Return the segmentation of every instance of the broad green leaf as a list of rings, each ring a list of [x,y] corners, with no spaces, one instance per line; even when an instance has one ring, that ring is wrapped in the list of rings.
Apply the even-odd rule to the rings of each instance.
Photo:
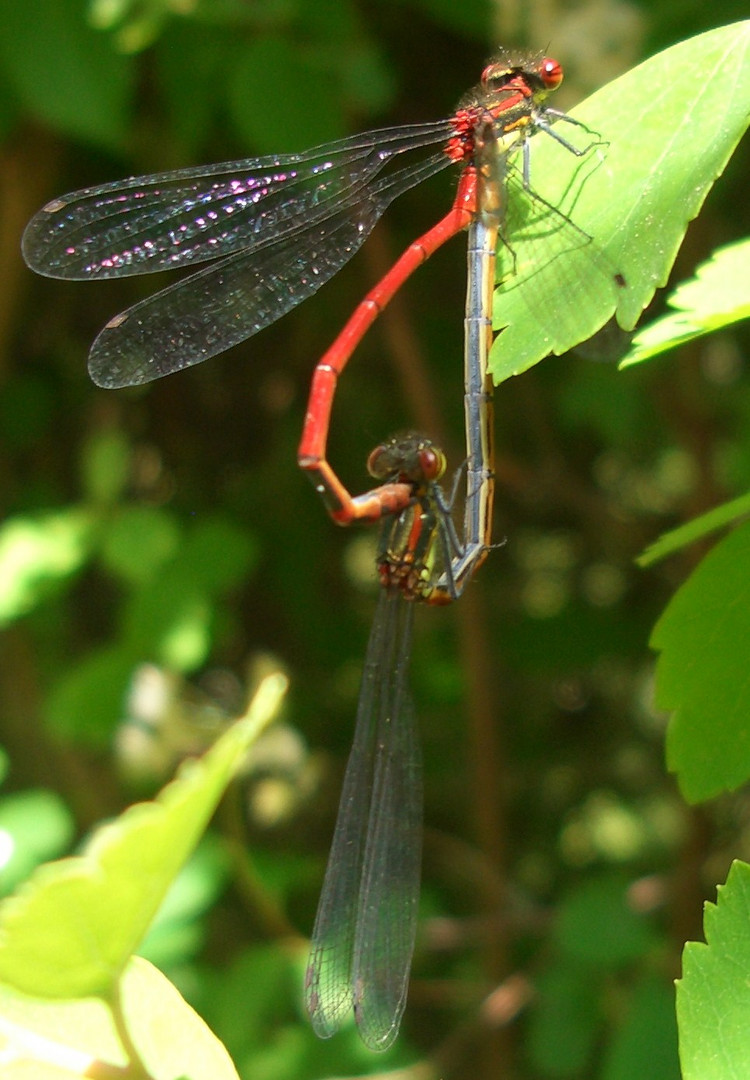
[[[539,978],[536,984],[537,998],[530,1013],[528,1043],[531,1063],[542,1076],[556,1078],[577,1078],[587,1071],[601,1019],[600,1007],[601,989],[588,968],[561,966],[549,971]]]
[[[226,787],[251,744],[275,714],[286,682],[278,673],[263,681],[245,716],[232,726],[202,759],[187,762],[155,801],[130,806],[117,820],[97,830],[84,855],[42,866],[17,893],[0,904],[0,979],[21,992],[44,997],[108,997],[145,934],[178,871],[194,849]]]
[[[750,1014],[750,865],[734,861],[725,885],[719,887],[717,903],[706,903],[704,911],[704,932],[707,943],[687,942],[683,954],[683,974],[677,985],[677,1010],[682,1080],[745,1080],[750,1074],[750,1042],[748,1038],[748,1018]]]
[[[191,577],[206,588],[212,595],[240,584],[245,580],[257,559],[257,546],[247,531],[239,528],[227,517],[215,515],[203,517],[188,534],[179,556],[180,564]]]
[[[25,0],[22,5],[13,0],[0,0],[3,33],[0,37],[0,60],[7,82],[25,108],[55,130],[68,136],[87,140],[100,147],[117,150],[125,143],[135,71],[131,63],[113,50],[108,39],[87,24],[85,0]]]
[[[56,511],[32,517],[10,518],[0,529],[0,626],[9,623],[33,609],[55,584],[68,577],[78,570],[88,556],[91,549],[95,521],[93,515],[82,509],[75,507],[69,510]]]
[[[46,1002],[24,996],[0,984],[0,1041],[6,1054],[3,1074],[5,1080],[58,1080],[62,1077],[118,1075],[136,1076],[136,1070],[124,1072],[130,1064],[119,1035],[112,1009],[98,999]],[[133,1044],[151,1080],[174,1080],[178,1077],[188,1077],[192,1080],[239,1080],[226,1050],[173,986],[158,970],[141,958],[134,958],[125,969],[119,990],[119,1010]]]
[[[109,570],[125,582],[132,584],[139,584],[153,581],[167,560],[175,554],[180,541],[180,527],[174,514],[162,507],[132,506],[124,507],[111,517],[103,534],[101,553],[102,560]]]
[[[674,987],[648,975],[634,990],[625,1020],[615,1033],[605,1052],[605,1059],[600,1076],[601,1080],[680,1080]]]
[[[189,19],[171,22],[168,34],[162,35],[150,51],[151,62],[154,66],[154,75],[166,113],[166,122],[171,136],[187,158],[198,158],[216,122],[219,102],[224,94],[227,77],[227,51],[226,32]]]
[[[702,34],[653,57],[596,93],[571,114],[600,134],[608,144],[577,160],[542,132],[531,140],[531,187],[550,204],[566,213],[583,233],[559,228],[550,214],[536,214],[517,185],[508,208],[508,230],[515,257],[515,271],[495,297],[495,328],[508,327],[495,339],[490,366],[497,382],[527,369],[550,353],[559,354],[591,336],[616,311],[620,326],[630,330],[658,287],[664,285],[689,221],[696,216],[713,182],[722,172],[750,117],[750,22],[741,22]],[[580,145],[585,134],[564,123],[555,130]],[[523,235],[513,236],[515,222],[523,222]],[[544,257],[544,240],[552,242],[553,252]],[[614,274],[624,275],[625,287],[617,285]]]
[[[357,35],[343,48],[338,48],[339,75],[342,81],[342,93],[358,115],[382,114],[397,98],[398,87],[388,56],[374,43],[361,35]]]
[[[56,735],[103,748],[110,745],[114,726],[124,713],[126,693],[135,667],[141,658],[125,646],[118,644],[95,650],[76,663],[71,662],[45,702],[45,720]]]
[[[276,946],[259,944],[242,952],[223,970],[216,986],[211,989],[208,1017],[214,1028],[220,1033],[235,1060],[240,1061],[253,1047],[263,1043],[292,1006],[291,995],[298,991],[301,983],[298,958],[288,954],[282,961]],[[253,1008],[240,1018],[231,1002],[253,1000]]]
[[[636,959],[644,954],[652,943],[653,936],[650,924],[627,904],[627,882],[618,876],[587,881],[568,896],[561,906],[556,933],[560,948],[579,963],[602,967],[612,967]]]
[[[667,351],[695,338],[724,328],[750,316],[750,240],[744,240],[717,250],[710,259],[698,268],[694,278],[679,286],[667,301],[676,312],[651,323],[635,336],[631,352],[619,366],[626,368]]]
[[[643,552],[636,561],[640,567],[647,567],[724,527],[750,514],[750,495],[745,495],[725,503],[663,535]]]
[[[228,106],[235,130],[250,149],[276,153],[295,150],[345,135],[345,126],[340,91],[330,71],[322,69],[296,43],[284,38],[266,35],[258,38],[242,50],[231,78]],[[273,107],[269,107],[269,86],[274,88]]]
[[[747,675],[750,658],[750,523],[743,524],[717,544],[675,594],[654,629],[650,645],[661,653],[657,663],[655,696],[658,707],[672,711],[667,734],[667,764],[677,774],[682,793],[691,803],[704,800],[743,784],[750,775],[750,686]]]

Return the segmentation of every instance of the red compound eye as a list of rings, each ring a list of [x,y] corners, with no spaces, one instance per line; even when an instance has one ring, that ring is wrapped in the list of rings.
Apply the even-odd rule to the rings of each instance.
[[[564,77],[562,67],[558,61],[548,57],[544,57],[539,66],[539,76],[547,89],[552,90],[556,89],[561,83]]]
[[[445,455],[436,447],[424,448],[420,451],[419,456],[420,465],[423,475],[426,480],[436,480],[440,478],[445,471],[446,465]]]

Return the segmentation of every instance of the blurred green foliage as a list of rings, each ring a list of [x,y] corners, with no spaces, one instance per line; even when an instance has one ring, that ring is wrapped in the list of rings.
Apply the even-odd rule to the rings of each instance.
[[[143,389],[113,393],[94,389],[84,372],[87,347],[106,320],[158,286],[148,278],[94,286],[33,280],[18,254],[22,225],[43,202],[64,191],[130,174],[308,146],[361,128],[447,116],[500,37],[549,49],[568,71],[561,107],[654,50],[707,27],[711,11],[667,0],[646,9],[624,8],[613,40],[606,6],[546,5],[543,26],[532,2],[523,27],[512,25],[503,5],[435,0],[196,0],[109,0],[4,0],[0,7],[0,119],[3,216],[0,399],[0,622],[0,740],[7,756],[0,807],[3,892],[8,892],[39,863],[66,853],[98,823],[164,782],[180,757],[204,747],[240,711],[269,652],[285,665],[292,682],[283,725],[232,790],[145,948],[226,1044],[242,1077],[308,1080],[414,1065],[414,1077],[676,1077],[672,986],[684,940],[701,936],[701,907],[736,856],[750,860],[747,795],[741,790],[690,812],[664,767],[665,716],[654,709],[649,636],[656,620],[698,559],[694,546],[643,572],[633,561],[658,535],[747,490],[750,480],[746,326],[696,339],[657,362],[625,370],[576,355],[551,359],[503,385],[496,396],[499,494],[496,533],[506,538],[455,611],[420,611],[412,672],[425,746],[426,824],[422,926],[402,1036],[385,1059],[368,1054],[350,1029],[326,1045],[315,1040],[301,1012],[301,938],[312,924],[355,712],[360,666],[374,604],[371,536],[334,529],[294,462],[310,371],[352,307],[393,256],[446,209],[454,182],[442,175],[399,201],[361,255],[318,296],[234,354]],[[407,425],[427,426],[460,464],[463,413],[461,371],[464,252],[459,239],[416,275],[360,348],[337,396],[330,453],[348,484],[363,489],[365,456],[380,439]],[[747,148],[741,147],[687,237],[674,274],[682,281],[721,244],[748,233]],[[702,667],[702,639],[679,614],[662,625],[670,709],[686,684],[672,657]],[[690,766],[699,777],[701,748],[692,742]],[[700,578],[680,603],[700,602]],[[721,18],[741,17],[742,5],[729,3]],[[731,546],[715,557],[732,568]]]

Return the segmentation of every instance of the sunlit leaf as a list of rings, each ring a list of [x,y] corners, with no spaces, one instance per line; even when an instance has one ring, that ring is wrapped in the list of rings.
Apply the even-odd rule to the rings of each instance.
[[[43,997],[109,996],[135,949],[143,938],[176,875],[197,844],[223,792],[250,745],[275,714],[286,682],[277,674],[265,680],[245,717],[230,728],[202,759],[188,762],[154,801],[132,806],[113,822],[98,829],[83,855],[42,866],[19,892],[0,904],[0,979],[19,991]]]
[[[60,855],[68,849],[75,835],[75,825],[70,809],[55,792],[44,789],[33,789],[6,795],[0,802],[0,881],[3,893],[7,893],[31,873],[34,868],[42,862]]]
[[[129,1065],[110,1006],[97,999],[55,1002],[26,997],[0,984],[0,1040],[5,1056],[3,1080],[61,1080],[119,1073]],[[127,966],[121,981],[119,1007],[134,1047],[152,1080],[173,1080],[177,1077],[189,1077],[193,1080],[239,1080],[226,1050],[173,986],[155,967],[136,957]],[[143,1075],[135,1068],[126,1075]]]
[[[538,133],[531,142],[531,185],[551,206],[561,208],[592,241],[588,244],[579,232],[556,229],[548,213],[536,226],[532,216],[525,229],[529,240],[515,239],[509,222],[516,271],[495,297],[495,328],[507,327],[495,340],[490,363],[497,382],[523,371],[550,353],[560,354],[593,334],[616,312],[624,329],[632,328],[657,287],[664,285],[687,226],[698,213],[714,181],[719,177],[750,119],[750,23],[744,22],[710,31],[656,55],[597,92],[572,114],[609,143],[576,160],[552,139]],[[544,262],[539,231],[551,231],[560,249]],[[558,125],[558,133],[580,144],[583,133]],[[524,194],[516,188],[519,207],[509,206],[509,215],[522,215]],[[621,287],[614,277],[618,274],[625,278]]]
[[[676,311],[642,329],[634,338],[632,350],[620,366],[624,368],[651,358],[696,338],[724,328],[740,320],[750,318],[750,240],[744,240],[716,251],[710,259],[698,268],[694,278],[679,286],[668,299],[668,304]]]
[[[31,517],[19,517],[8,520],[0,529],[0,626],[8,623],[32,610],[53,586],[71,575],[80,568],[90,551],[94,532],[94,517],[86,511],[75,507],[69,510],[52,512]]]
[[[704,910],[704,932],[707,943],[688,942],[683,952],[683,976],[677,985],[677,1010],[682,1074],[683,1080],[745,1080],[750,1073],[750,1047],[747,1036],[750,1006],[750,868],[746,863],[734,862],[724,886],[719,886],[717,904],[707,903]]]

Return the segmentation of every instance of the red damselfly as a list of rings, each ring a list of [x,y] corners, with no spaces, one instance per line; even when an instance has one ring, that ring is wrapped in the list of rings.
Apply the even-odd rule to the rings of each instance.
[[[580,157],[599,139],[580,149],[571,144],[551,126],[557,120],[575,121],[545,104],[548,95],[562,83],[562,68],[550,57],[527,58],[505,52],[485,68],[480,82],[449,119],[358,135],[299,154],[245,160],[130,179],[83,190],[53,200],[32,218],[22,240],[27,265],[46,276],[76,280],[101,280],[214,262],[111,319],[96,339],[89,355],[89,371],[96,384],[111,388],[141,384],[198,363],[250,337],[312,294],[348,261],[395,198],[454,161],[464,167],[450,213],[411,245],[360,305],[315,370],[298,458],[325,497],[335,520],[367,519],[402,508],[399,502],[357,504],[350,499],[326,459],[327,435],[336,381],[361,336],[411,272],[451,237],[484,213],[477,199],[478,174],[491,163],[489,152],[478,166],[478,147],[491,147],[498,161],[491,170],[505,173],[508,152],[523,147],[522,185],[528,189],[528,137],[542,130]]]
[[[456,599],[484,556],[484,548],[474,547],[472,556],[458,537],[450,515],[456,486],[447,500],[438,482],[445,471],[445,456],[430,440],[412,434],[392,439],[372,452],[368,464],[371,474],[385,482],[405,485],[411,494],[408,507],[382,520],[377,561],[381,588],[365,659],[353,744],[344,780],[337,822],[313,932],[304,996],[315,1031],[322,1037],[332,1036],[352,1009],[362,1039],[372,1050],[386,1050],[396,1037],[405,1004],[416,931],[421,857],[422,805],[421,755],[408,679],[415,602],[444,603]],[[484,483],[492,486],[492,473],[488,469]]]
[[[445,470],[445,457],[429,440],[412,435],[392,440],[373,451],[367,466],[381,486],[354,499],[342,488],[332,493],[334,506],[349,503],[366,511],[358,517],[373,517],[391,505],[404,507],[382,519],[378,561],[381,590],[366,655],[352,749],[346,771],[335,832],[313,934],[305,986],[306,1003],[315,1031],[322,1037],[332,1036],[352,1010],[363,1041],[373,1050],[386,1050],[396,1038],[405,1004],[415,938],[419,894],[422,816],[421,757],[414,710],[407,683],[415,601],[446,604],[459,596],[490,550],[494,488],[492,389],[487,363],[492,334],[490,317],[499,216],[496,211],[495,171],[485,168],[485,157],[494,162],[490,141],[478,148],[478,203],[484,211],[475,215],[469,230],[465,339],[466,487],[463,536],[459,542],[451,516],[457,484],[447,502],[438,483]]]

